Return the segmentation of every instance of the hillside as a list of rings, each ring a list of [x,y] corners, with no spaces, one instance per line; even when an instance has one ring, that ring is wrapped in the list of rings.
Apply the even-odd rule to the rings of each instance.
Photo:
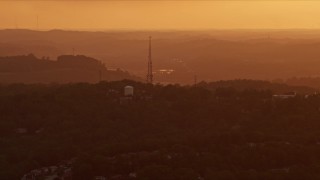
[[[0,30],[0,55],[5,56],[34,53],[40,57],[45,56],[55,59],[62,54],[71,54],[74,48],[76,54],[84,54],[98,59],[107,64],[109,68],[121,68],[141,77],[145,77],[148,48],[148,35],[153,36],[152,47],[155,76],[159,81],[166,82],[193,83],[193,76],[197,74],[199,80],[211,81],[237,79],[262,79],[267,80],[280,79],[286,79],[294,77],[320,77],[319,71],[320,47],[320,32],[316,30],[231,30],[221,31],[217,30],[209,31],[115,31],[97,32],[53,30],[49,31],[14,30]],[[175,70],[170,75],[161,74],[160,70]]]
[[[31,54],[29,55],[0,57],[0,83],[60,83],[83,82],[97,82],[101,80],[106,80],[111,81],[125,79],[129,79],[138,80],[138,78],[131,75],[127,72],[119,70],[108,70],[103,63],[93,58],[88,57],[79,55],[75,56],[69,55],[58,56],[57,60],[50,60],[47,56],[40,59]]]
[[[236,91],[241,91],[252,90],[252,89],[261,91],[266,90],[270,90],[271,92],[281,94],[291,92],[296,92],[300,94],[312,94],[318,91],[318,88],[313,88],[309,86],[304,85],[290,85],[283,83],[279,83],[260,80],[240,79],[236,79],[238,80],[224,80],[212,82],[201,82],[197,84],[197,86],[210,90],[214,91],[222,88],[231,90]]]
[[[305,179],[319,179],[320,146],[319,141],[320,95],[311,93],[307,98],[300,91],[296,97],[285,99],[276,99],[272,98],[274,88],[280,85],[258,81],[238,81],[208,83],[211,87],[169,85],[165,86],[145,84],[126,80],[127,81],[103,82],[96,84],[81,83],[64,85],[8,85],[0,87],[0,177],[4,180],[19,179],[24,175],[30,177],[35,173],[39,180],[51,175],[61,176],[82,180],[89,180],[99,176],[109,179],[138,179],[177,180],[212,179],[219,180],[250,179],[254,180]],[[134,98],[123,98],[123,88],[127,85],[134,86]],[[284,85],[290,91],[296,91],[297,88]],[[263,88],[253,88],[265,83]]]

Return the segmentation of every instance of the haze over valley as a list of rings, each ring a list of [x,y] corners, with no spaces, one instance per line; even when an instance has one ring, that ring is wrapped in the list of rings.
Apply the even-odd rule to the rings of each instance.
[[[210,81],[232,79],[250,79],[275,80],[297,77],[318,77],[320,62],[320,31],[316,30],[237,30],[187,31],[118,31],[96,32],[72,31],[55,30],[47,31],[17,30],[0,30],[0,56],[7,56],[26,55],[32,53],[39,58],[48,57],[52,60],[56,59],[59,55],[70,54],[83,55],[95,58],[105,64],[107,68],[113,70],[119,68],[139,77],[145,79],[148,48],[147,36],[152,35],[152,54],[155,76],[158,82],[185,83],[194,83],[194,75],[198,76],[198,81]]]

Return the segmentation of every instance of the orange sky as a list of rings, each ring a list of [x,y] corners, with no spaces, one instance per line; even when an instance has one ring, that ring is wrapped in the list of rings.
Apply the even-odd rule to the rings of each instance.
[[[39,29],[90,29],[94,30],[111,29],[219,29],[242,28],[276,28],[280,29],[287,28],[320,28],[320,1],[252,1],[158,1],[61,1],[1,1],[0,2],[0,28],[22,28],[37,29],[37,14],[39,18]]]

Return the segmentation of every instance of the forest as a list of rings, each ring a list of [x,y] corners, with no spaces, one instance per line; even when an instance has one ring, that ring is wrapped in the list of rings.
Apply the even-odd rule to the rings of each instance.
[[[2,84],[19,83],[63,83],[87,82],[91,83],[95,83],[104,80],[112,81],[124,79],[140,80],[141,79],[130,74],[126,71],[119,69],[111,69],[107,68],[105,64],[98,60],[94,58],[82,55],[60,55],[54,60],[47,56],[44,56],[40,58],[35,56],[34,54],[27,54],[29,55],[7,56],[0,57],[0,80]]]
[[[94,84],[84,83],[58,84],[22,84],[0,85],[0,180],[20,179],[26,174],[34,169],[56,165],[64,161],[72,160],[72,179],[87,180],[103,177],[107,179],[178,180],[193,180],[197,179],[210,180],[269,180],[320,179],[320,97],[316,89],[299,86],[291,86],[263,81],[243,80],[223,81],[207,83],[203,82],[191,86],[150,84],[127,80],[121,81],[103,81]],[[134,86],[134,96],[123,99],[123,88],[127,85]],[[285,93],[292,91],[298,93],[294,98],[278,99],[272,95]]]

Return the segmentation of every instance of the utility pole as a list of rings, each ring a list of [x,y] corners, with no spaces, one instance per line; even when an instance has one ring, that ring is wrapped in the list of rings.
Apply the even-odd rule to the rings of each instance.
[[[18,29],[17,17],[15,17],[15,29]]]
[[[39,30],[39,16],[37,14],[37,30]]]
[[[152,59],[151,52],[152,54],[151,49],[151,41],[152,37],[150,36],[149,36],[149,47],[148,62],[148,68],[147,79],[147,83],[151,83],[152,85],[153,81],[153,77],[152,66]]]
[[[102,80],[102,72],[103,71],[99,70],[99,82],[103,81]]]

